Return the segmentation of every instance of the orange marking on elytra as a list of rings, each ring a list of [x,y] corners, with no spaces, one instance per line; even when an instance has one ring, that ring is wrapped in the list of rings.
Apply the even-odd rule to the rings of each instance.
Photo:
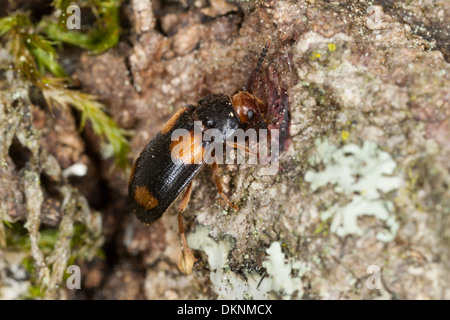
[[[132,167],[131,172],[129,178],[128,185],[131,185],[131,183],[134,177],[136,168],[136,161],[135,161]]]
[[[161,134],[165,134],[169,132],[173,127],[175,124],[177,120],[184,111],[185,113],[185,109],[187,108],[182,108],[173,115],[167,122],[163,127],[161,130]]]
[[[150,210],[157,206],[159,202],[150,192],[146,186],[138,186],[134,194],[134,199],[135,197],[136,202],[145,207],[146,210]]]
[[[181,136],[181,140],[173,141],[171,142],[170,149],[173,159],[181,160],[185,164],[198,164],[202,163],[204,155],[204,149],[202,146],[202,139],[201,135],[194,135],[194,131],[190,131],[189,137]]]

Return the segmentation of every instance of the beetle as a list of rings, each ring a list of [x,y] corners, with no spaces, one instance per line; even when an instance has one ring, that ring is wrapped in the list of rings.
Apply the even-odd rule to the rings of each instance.
[[[214,94],[204,97],[198,101],[196,105],[187,105],[173,115],[150,142],[146,145],[136,160],[132,168],[128,183],[129,203],[130,208],[137,218],[145,223],[151,223],[159,219],[181,193],[185,190],[178,209],[178,221],[182,247],[179,265],[180,270],[189,274],[196,259],[189,248],[185,237],[182,214],[186,207],[192,191],[192,181],[205,164],[205,153],[213,142],[200,140],[194,134],[197,129],[204,133],[211,129],[217,130],[221,135],[221,141],[226,142],[238,128],[267,128],[265,114],[270,114],[265,103],[252,93],[257,86],[262,62],[270,44],[269,40],[265,45],[261,55],[255,72],[251,75],[246,88],[231,97],[225,94]],[[239,209],[229,201],[223,190],[222,184],[217,174],[218,165],[214,162],[211,166],[218,192],[228,205],[237,210]],[[182,129],[189,133],[187,139],[172,141],[172,135],[177,129]],[[174,153],[174,148],[181,145],[190,152]],[[248,151],[247,147],[234,144],[234,148],[242,148]]]

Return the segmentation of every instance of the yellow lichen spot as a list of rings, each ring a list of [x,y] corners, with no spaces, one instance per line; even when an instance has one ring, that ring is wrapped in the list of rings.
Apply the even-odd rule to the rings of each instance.
[[[342,140],[345,141],[347,140],[349,136],[349,132],[347,131],[342,131],[341,134]]]
[[[321,54],[318,52],[315,51],[311,54],[310,59],[312,60],[321,58]]]
[[[159,202],[158,201],[150,192],[146,186],[138,186],[135,191],[134,196],[136,202],[144,207],[145,207],[146,210],[150,210],[157,206]]]
[[[328,49],[330,52],[334,52],[336,49],[336,45],[333,43],[329,43],[328,45]]]

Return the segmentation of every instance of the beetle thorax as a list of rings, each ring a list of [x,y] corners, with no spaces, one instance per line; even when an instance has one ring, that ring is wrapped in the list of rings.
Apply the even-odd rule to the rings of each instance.
[[[202,127],[207,130],[212,129],[218,130],[221,132],[223,141],[233,134],[240,125],[240,120],[230,100],[229,96],[222,94],[214,94],[203,98],[199,102],[196,111],[198,119],[202,123]]]

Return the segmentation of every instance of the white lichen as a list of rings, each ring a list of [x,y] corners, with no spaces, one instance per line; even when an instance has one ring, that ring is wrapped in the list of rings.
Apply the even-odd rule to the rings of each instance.
[[[26,255],[27,254],[15,252],[7,252],[0,250],[0,300],[15,300],[23,298],[27,294],[30,284],[29,277],[23,266],[22,262]]]
[[[290,299],[297,291],[297,296],[301,297],[303,293],[303,290],[301,278],[306,272],[310,271],[310,267],[306,264],[295,260],[292,258],[286,259],[285,254],[281,251],[281,246],[279,242],[273,242],[270,247],[266,251],[268,254],[268,260],[264,261],[263,265],[266,269],[271,286],[272,291],[280,295],[284,299]],[[292,274],[294,270],[297,270],[296,275]]]
[[[85,164],[81,163],[76,163],[72,165],[63,170],[62,173],[65,178],[71,177],[73,176],[77,177],[81,177],[85,176],[88,170],[87,166]]]
[[[379,241],[391,241],[395,236],[398,229],[398,224],[392,212],[393,208],[392,202],[381,198],[386,193],[398,189],[401,182],[400,178],[392,175],[396,167],[396,163],[388,153],[380,150],[374,142],[365,141],[362,147],[354,144],[349,144],[339,148],[322,141],[316,140],[317,152],[316,163],[323,163],[325,166],[324,170],[317,172],[312,170],[306,171],[305,180],[309,182],[314,191],[330,183],[334,186],[334,190],[350,199],[348,203],[344,205],[336,203],[321,214],[323,220],[331,219],[330,231],[342,237],[350,234],[361,235],[364,231],[357,222],[359,216],[373,216],[385,223],[388,228],[376,234]]]
[[[284,299],[290,299],[296,292],[298,297],[303,294],[301,278],[306,272],[310,271],[310,265],[293,259],[286,259],[285,255],[282,253],[280,244],[275,242],[267,249],[268,259],[262,263],[268,273],[263,276],[254,271],[245,270],[238,274],[232,271],[228,265],[228,257],[230,252],[234,246],[233,238],[229,236],[223,236],[217,241],[209,236],[209,228],[204,226],[197,226],[194,232],[190,233],[187,239],[189,246],[193,249],[204,251],[208,258],[208,262],[210,269],[210,279],[214,289],[217,294],[219,299],[233,300],[254,299],[260,300],[281,297]]]
[[[228,265],[228,256],[234,245],[233,239],[229,236],[222,237],[218,242],[209,236],[209,229],[204,226],[197,226],[194,232],[190,233],[187,238],[189,246],[193,249],[204,251],[208,258],[208,262],[210,269],[210,279],[214,289],[217,294],[219,299],[233,300],[254,299],[268,299],[270,290],[268,278],[262,279],[261,275],[255,272],[244,272],[245,276],[237,274],[231,271]]]

